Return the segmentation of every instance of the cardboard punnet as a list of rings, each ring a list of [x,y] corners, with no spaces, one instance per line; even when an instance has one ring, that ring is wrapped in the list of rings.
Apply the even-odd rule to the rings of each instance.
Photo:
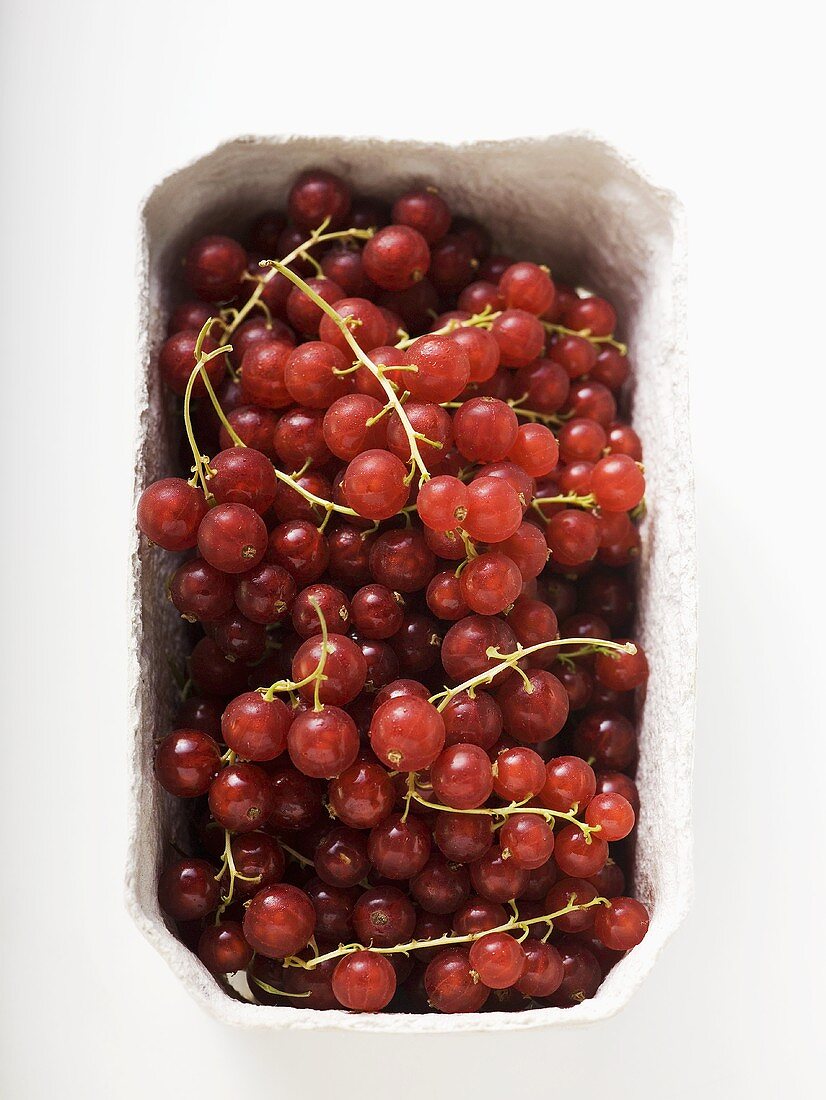
[[[359,191],[390,197],[415,184],[437,184],[455,211],[477,217],[492,228],[498,245],[518,257],[549,263],[557,277],[607,295],[617,308],[633,366],[633,423],[644,441],[648,505],[640,564],[639,638],[649,656],[651,675],[640,726],[639,788],[642,803],[635,857],[634,890],[653,913],[648,937],[612,970],[594,998],[574,1008],[460,1015],[356,1014],[249,1005],[227,996],[194,955],[169,932],[156,901],[156,881],[166,843],[179,826],[174,801],[158,788],[152,772],[153,736],[168,731],[176,690],[167,660],[182,651],[183,625],[164,595],[171,558],[134,536],[132,555],[132,624],[130,685],[131,775],[127,900],[135,922],[196,1000],[223,1021],[242,1027],[305,1028],[407,1033],[506,1030],[580,1024],[610,1017],[629,1000],[686,914],[692,895],[691,806],[696,657],[696,561],[685,342],[685,241],[682,209],[673,195],[654,186],[623,154],[588,134],[565,134],[547,138],[451,145],[355,138],[244,138],[225,144],[164,180],[151,193],[142,211],[140,348],[137,376],[136,494],[149,482],[170,472],[179,426],[172,423],[155,366],[174,292],[180,289],[180,255],[199,232],[243,230],[253,212],[282,205],[290,182],[304,167],[321,166],[340,173]]]

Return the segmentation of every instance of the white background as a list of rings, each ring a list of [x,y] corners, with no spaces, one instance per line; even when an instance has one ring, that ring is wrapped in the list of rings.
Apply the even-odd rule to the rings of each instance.
[[[819,33],[808,21],[809,3],[433,4],[159,2],[5,1],[0,36],[2,99],[2,490],[0,550],[4,751],[2,762],[2,1043],[0,1092],[11,1099],[272,1096],[294,1100],[415,1097],[610,1096],[611,1100],[749,1096],[753,1100],[814,1088],[815,1042],[823,1037],[824,840],[823,447],[824,218]],[[231,1032],[202,1014],[130,923],[122,903],[125,808],[125,585],[130,492],[136,224],[139,200],[161,176],[229,136],[247,132],[346,133],[458,140],[546,133],[590,127],[633,154],[657,181],[681,194],[690,216],[693,416],[701,567],[701,667],[696,776],[696,901],[692,913],[631,1005],[612,1021],[591,1028],[491,1037],[424,1038]]]

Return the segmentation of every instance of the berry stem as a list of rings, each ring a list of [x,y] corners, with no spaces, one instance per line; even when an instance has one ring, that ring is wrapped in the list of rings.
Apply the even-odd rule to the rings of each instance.
[[[558,638],[538,643],[525,648],[518,646],[517,650],[509,654],[501,654],[496,647],[487,647],[486,656],[490,658],[499,658],[500,662],[487,671],[476,676],[453,688],[446,688],[430,697],[430,702],[437,705],[437,710],[442,711],[455,696],[466,691],[472,696],[475,688],[491,683],[499,673],[515,667],[523,658],[549,648],[570,645],[578,646],[583,645],[593,646],[595,652],[606,650],[634,655],[638,651],[633,642],[617,643],[603,639],[587,638],[562,639]]]
[[[276,478],[289,486],[311,504],[316,505],[324,509],[326,514],[325,523],[330,513],[334,511],[342,514],[359,517],[359,513],[347,506],[339,504],[316,495],[302,486],[296,478],[274,467]]]
[[[307,253],[307,249],[331,240],[350,238],[368,240],[375,234],[373,229],[362,230],[353,228],[327,233],[323,232],[328,227],[330,218],[326,218],[312,233],[310,237],[280,261],[281,265],[288,265],[301,256],[314,262]],[[265,286],[276,274],[274,268],[255,280],[257,285],[247,301],[236,313],[232,321],[225,324],[225,332],[220,342],[223,346],[228,342],[232,334],[260,300]]]
[[[297,862],[303,867],[309,867],[314,868],[315,864],[310,858],[303,855],[283,842],[280,838],[278,842],[283,852],[284,852]]]
[[[308,991],[299,993],[283,991],[274,987],[253,975],[248,975],[248,979],[253,982],[264,991],[272,995],[290,998],[305,998],[311,996],[311,991]]]
[[[521,397],[508,399],[507,403],[517,416],[521,416],[533,421],[542,423],[549,426],[558,427],[562,426],[569,417],[563,414],[558,414],[546,413],[523,407],[523,403],[528,397],[528,393],[523,393]]]
[[[532,500],[531,505],[546,522],[548,518],[542,511],[542,505],[549,504],[561,504],[577,506],[591,511],[597,507],[597,503],[593,494],[588,494],[580,496],[573,492],[565,494],[560,494],[555,496],[543,497],[539,497]]]
[[[328,652],[328,629],[325,617],[318,602],[314,597],[310,597],[309,602],[314,609],[319,619],[322,638],[322,651],[317,665],[313,672],[300,681],[284,680],[277,681],[268,688],[261,687],[256,689],[262,696],[265,701],[272,702],[278,692],[292,693],[311,684],[315,684],[314,693],[315,704],[313,708],[317,711],[324,709],[319,698],[320,682],[325,678],[324,673]]]
[[[546,331],[557,334],[577,336],[586,339],[590,342],[595,345],[607,344],[617,349],[623,356],[627,355],[627,346],[615,339],[612,335],[602,336],[596,336],[592,335],[590,329],[574,330],[561,325],[545,321],[542,321],[543,325]]]
[[[359,361],[374,375],[386,393],[389,403],[398,415],[407,436],[411,454],[411,479],[416,469],[420,472],[419,486],[431,478],[419,450],[417,436],[397,395],[395,389],[385,377],[383,370],[374,363],[360,347],[355,339],[347,322],[338,312],[309,286],[302,278],[291,271],[281,261],[261,261],[285,275],[297,287],[334,322]]]
[[[489,330],[494,320],[500,316],[501,311],[492,311],[488,305],[480,313],[462,321],[454,319],[438,329],[431,331],[426,335],[447,335],[459,328],[470,327],[477,327]],[[395,344],[396,349],[405,350],[421,338],[407,336]],[[395,370],[400,368],[391,368]]]
[[[578,805],[574,804],[570,810],[566,812],[528,805],[530,798],[504,807],[481,807],[469,809],[459,809],[426,800],[415,790],[415,773],[408,773],[407,790],[405,796],[406,808],[401,820],[405,820],[412,800],[427,809],[441,812],[480,816],[486,816],[503,819],[492,825],[493,830],[502,826],[508,816],[519,813],[540,816],[550,823],[557,819],[564,820],[578,827],[583,833],[586,839],[586,843],[590,843],[590,833],[600,831],[601,826],[591,826],[577,819]]]
[[[384,947],[365,946],[358,943],[341,945],[335,950],[306,961],[292,955],[284,959],[284,967],[289,966],[312,969],[324,962],[358,951],[366,950],[378,954],[408,954],[414,950],[420,950],[473,942],[486,935],[509,932],[515,930],[526,931],[533,925],[546,923],[551,927],[555,920],[572,912],[585,910],[599,904],[606,906],[610,904],[607,898],[599,897],[581,904],[569,902],[566,907],[554,913],[526,919],[519,918],[517,910],[514,916],[503,924],[491,929],[460,935],[451,934],[428,940],[414,940],[392,946]]]
[[[229,882],[228,893],[222,895],[221,904],[216,914],[216,923],[220,923],[220,916],[231,903],[234,895],[235,881],[239,879],[246,882],[259,883],[262,876],[245,876],[238,872],[235,865],[231,847],[232,835],[230,831],[225,829],[225,842],[220,871],[215,876],[215,881],[219,881],[228,869],[229,873]]]
[[[185,391],[183,416],[186,435],[191,448],[194,460],[194,474],[189,484],[195,486],[200,482],[207,502],[211,497],[207,484],[208,471],[208,457],[201,454],[196,442],[191,417],[191,404],[193,388],[196,380],[199,375],[203,378],[207,386],[211,387],[204,367],[207,362],[223,353],[223,348],[209,353],[204,353],[201,347],[202,339],[210,322],[206,323],[199,336],[195,351],[197,361],[189,377]]]

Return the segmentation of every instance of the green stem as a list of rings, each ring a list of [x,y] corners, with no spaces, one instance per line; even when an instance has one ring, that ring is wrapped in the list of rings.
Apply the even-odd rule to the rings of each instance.
[[[328,651],[328,630],[325,617],[318,602],[314,597],[310,597],[310,603],[313,607],[319,619],[322,638],[322,651],[317,665],[313,672],[300,681],[284,680],[277,681],[268,688],[261,687],[256,689],[262,696],[265,701],[272,702],[278,692],[292,693],[314,682],[315,711],[323,709],[319,699],[320,681],[324,679],[324,668],[326,664]]]
[[[407,436],[411,454],[411,476],[417,468],[420,474],[420,486],[431,477],[423,461],[418,447],[417,436],[398,397],[394,388],[385,377],[383,370],[374,363],[360,347],[354,337],[346,320],[299,276],[287,268],[282,261],[263,261],[285,276],[297,287],[334,322],[357,358],[377,379],[387,395],[388,402],[398,415]]]
[[[595,345],[607,344],[617,349],[623,356],[627,355],[627,346],[615,339],[612,335],[604,336],[596,336],[592,335],[589,329],[578,330],[574,330],[561,325],[548,322],[542,322],[546,331],[558,334],[577,336],[586,339],[590,342]]]
[[[311,991],[297,993],[280,990],[270,985],[257,977],[253,975],[248,975],[248,979],[263,990],[272,995],[290,998],[305,998],[311,996]]]
[[[566,907],[554,913],[526,919],[521,919],[516,915],[501,925],[491,929],[462,935],[454,935],[450,934],[429,940],[414,940],[388,947],[365,946],[357,943],[342,945],[337,949],[309,960],[303,960],[295,956],[290,956],[284,959],[284,965],[312,969],[325,962],[358,951],[368,951],[378,954],[408,954],[414,950],[422,950],[473,942],[485,935],[508,932],[515,930],[526,931],[533,925],[546,923],[550,926],[556,920],[572,912],[585,910],[599,904],[606,906],[610,904],[607,898],[599,897],[581,904],[569,902]]]
[[[455,696],[466,691],[472,695],[475,688],[491,683],[499,673],[513,667],[524,658],[549,648],[571,645],[587,645],[594,646],[596,651],[607,650],[633,655],[638,651],[633,642],[621,643],[592,638],[574,638],[562,639],[558,638],[538,643],[525,648],[520,647],[511,654],[503,655],[494,647],[487,647],[486,656],[490,658],[500,658],[500,662],[487,671],[471,678],[456,687],[448,688],[431,696],[429,701],[434,705],[438,699],[437,710],[442,711]]]
[[[370,229],[361,230],[353,228],[327,233],[323,232],[329,224],[329,217],[311,234],[312,235],[279,262],[283,265],[288,265],[301,256],[306,256],[306,250],[318,244],[337,239],[352,238],[367,240],[374,236],[374,230]],[[224,335],[221,340],[221,345],[226,345],[232,334],[260,300],[265,286],[275,275],[275,268],[256,280],[257,286],[245,304],[238,311],[232,321],[226,326]]]
[[[438,329],[426,334],[429,335],[447,335],[459,328],[474,327],[489,329],[496,318],[500,316],[501,311],[493,311],[487,305],[484,310],[466,320],[452,320]],[[422,337],[411,337],[407,336],[398,342],[395,347],[401,350],[405,350]]]

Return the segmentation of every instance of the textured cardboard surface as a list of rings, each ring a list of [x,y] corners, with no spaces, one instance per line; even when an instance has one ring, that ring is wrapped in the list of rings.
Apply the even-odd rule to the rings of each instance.
[[[157,788],[152,772],[152,736],[167,731],[175,693],[167,659],[181,650],[182,626],[163,591],[171,556],[133,541],[130,689],[131,765],[130,839],[126,883],[128,905],[137,925],[196,999],[224,1022],[245,1027],[341,1029],[405,1033],[507,1030],[581,1024],[609,1017],[628,1001],[687,912],[691,898],[691,801],[696,659],[696,565],[685,336],[685,247],[682,210],[674,196],[653,186],[622,154],[589,135],[572,135],[457,146],[340,138],[249,138],[231,142],[168,177],[153,190],[143,209],[141,250],[141,328],[137,377],[136,496],[148,482],[168,473],[175,432],[164,415],[164,399],[155,368],[183,248],[201,232],[243,227],[251,211],[283,204],[286,188],[300,169],[316,165],[341,172],[361,192],[390,196],[412,185],[437,183],[455,211],[478,217],[493,228],[498,245],[519,257],[549,263],[555,276],[606,294],[617,307],[633,366],[633,421],[644,442],[648,489],[640,569],[640,619],[637,636],[648,652],[651,674],[640,730],[639,788],[642,803],[634,868],[635,892],[652,910],[648,937],[613,969],[594,998],[575,1008],[461,1015],[367,1015],[248,1005],[229,998],[200,963],[167,929],[156,900],[156,879],[166,839],[176,833],[174,801]]]

